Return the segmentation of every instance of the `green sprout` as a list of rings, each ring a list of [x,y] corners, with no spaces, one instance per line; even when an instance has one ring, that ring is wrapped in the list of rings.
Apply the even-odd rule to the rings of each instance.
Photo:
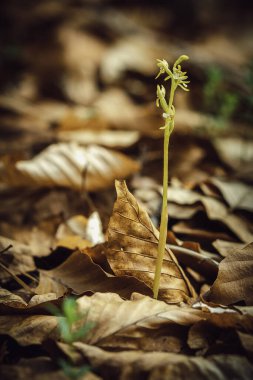
[[[230,120],[238,107],[239,99],[238,94],[229,91],[224,88],[224,74],[221,68],[214,66],[209,66],[206,71],[207,79],[203,90],[204,98],[204,105],[207,111],[216,114],[216,126],[220,129],[226,129]]]
[[[166,100],[166,91],[163,85],[157,85],[157,96],[156,105],[164,111],[162,116],[165,120],[165,124],[160,129],[164,129],[164,151],[163,174],[163,191],[162,206],[159,241],[158,246],[158,253],[156,263],[155,274],[153,288],[153,296],[157,299],[159,290],[162,264],[165,251],[167,233],[168,215],[167,197],[168,187],[168,154],[170,137],[174,127],[175,108],[173,104],[175,92],[178,86],[185,91],[189,91],[188,84],[189,83],[187,73],[182,71],[180,63],[190,58],[185,55],[181,55],[174,64],[172,70],[170,70],[167,60],[157,60],[157,65],[159,68],[159,72],[156,79],[165,74],[164,81],[171,80],[169,101]]]
[[[83,339],[94,326],[92,322],[84,323],[85,317],[86,319],[86,314],[79,312],[78,305],[75,299],[71,297],[69,297],[63,300],[62,310],[58,309],[55,305],[50,305],[49,309],[51,313],[59,318],[59,322],[58,327],[60,332],[61,340],[65,343],[72,345],[76,341]],[[65,375],[71,379],[75,380],[82,376],[86,373],[90,371],[90,367],[86,365],[82,366],[76,366],[66,360],[60,359],[59,364],[63,371]]]

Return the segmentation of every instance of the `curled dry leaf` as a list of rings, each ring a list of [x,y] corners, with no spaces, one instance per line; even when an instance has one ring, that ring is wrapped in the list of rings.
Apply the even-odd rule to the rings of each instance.
[[[116,181],[117,199],[114,205],[113,213],[108,226],[108,238],[109,246],[106,253],[109,263],[116,276],[123,275],[133,276],[146,283],[151,289],[153,286],[154,275],[157,252],[159,233],[152,223],[147,213],[138,203],[135,198],[128,190],[124,181]],[[174,255],[169,249],[166,249],[162,270],[160,288],[160,297],[169,302],[178,302],[187,300],[195,295],[194,291],[185,274]]]
[[[28,184],[39,187],[53,187],[57,186],[66,187],[79,190],[84,189],[88,191],[97,191],[111,186],[115,178],[124,178],[139,170],[139,164],[121,153],[109,150],[95,145],[86,147],[73,143],[68,144],[63,143],[51,145],[37,156],[30,160],[24,161],[18,161],[15,166],[15,173],[5,173],[10,180],[11,184],[17,186],[28,186]]]
[[[228,255],[220,264],[218,276],[210,290],[208,297],[210,301],[222,304],[227,305],[240,301],[244,301],[248,305],[253,305],[253,242],[243,248],[236,250]]]

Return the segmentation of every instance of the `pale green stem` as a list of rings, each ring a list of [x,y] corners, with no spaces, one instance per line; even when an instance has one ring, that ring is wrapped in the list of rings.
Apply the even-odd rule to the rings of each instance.
[[[167,235],[168,213],[167,197],[168,189],[168,159],[169,143],[170,135],[172,131],[174,123],[174,119],[167,119],[164,134],[164,150],[163,173],[163,190],[162,209],[161,216],[160,231],[158,247],[158,253],[156,263],[156,267],[154,280],[153,291],[154,298],[157,299],[159,290],[161,273],[162,266],[165,250]],[[172,79],[170,94],[168,109],[169,109],[169,114],[171,114],[174,94],[176,87]]]

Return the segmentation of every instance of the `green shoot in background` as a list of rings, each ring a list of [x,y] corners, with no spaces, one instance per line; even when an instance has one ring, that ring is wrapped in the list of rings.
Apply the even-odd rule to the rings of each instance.
[[[80,312],[78,308],[78,305],[75,299],[70,297],[64,299],[62,306],[62,310],[60,310],[56,307],[52,305],[49,308],[50,312],[54,315],[59,318],[58,328],[59,328],[61,339],[63,342],[71,345],[74,342],[84,338],[87,334],[94,326],[94,324],[90,322],[85,324],[84,322],[86,315]],[[77,379],[81,376],[90,371],[90,367],[86,365],[80,367],[74,365],[68,361],[61,359],[59,362],[59,364],[62,369],[67,377],[71,379]]]
[[[209,66],[206,71],[206,75],[207,79],[203,90],[204,98],[204,105],[207,112],[213,113],[216,117],[216,126],[220,129],[224,129],[228,127],[228,123],[234,114],[238,106],[239,100],[239,95],[233,92],[229,91],[224,88],[225,81],[224,76],[222,69],[217,66]]]
[[[166,96],[166,91],[163,85],[157,85],[157,96],[156,105],[162,108],[163,112],[163,117],[165,120],[165,124],[160,129],[164,129],[164,151],[163,174],[163,193],[162,206],[159,241],[158,246],[158,253],[156,263],[153,291],[154,296],[157,300],[159,290],[161,273],[162,266],[166,243],[168,218],[167,196],[168,188],[168,154],[170,137],[174,127],[175,108],[173,104],[175,92],[178,86],[185,91],[189,91],[188,84],[189,83],[187,73],[182,71],[180,63],[190,58],[185,55],[181,55],[174,64],[172,70],[170,70],[167,60],[157,60],[157,64],[160,69],[156,79],[165,73],[164,81],[171,80],[170,93],[167,103]]]

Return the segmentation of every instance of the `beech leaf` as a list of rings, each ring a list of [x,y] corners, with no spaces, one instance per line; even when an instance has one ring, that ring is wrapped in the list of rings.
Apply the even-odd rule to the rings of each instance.
[[[198,309],[193,309],[186,305],[181,306],[168,304],[140,294],[133,293],[131,300],[123,300],[118,294],[110,293],[97,293],[90,297],[86,296],[80,297],[77,302],[80,310],[83,314],[89,310],[85,323],[93,322],[96,328],[91,331],[85,341],[91,344],[95,344],[104,347],[116,347],[137,349],[146,347],[145,341],[149,340],[148,337],[152,330],[157,330],[166,326],[167,331],[166,336],[173,335],[173,331],[169,333],[169,325],[172,326],[178,325],[183,326],[190,326],[208,317],[209,313]],[[154,346],[156,340],[154,336],[152,345]]]
[[[108,226],[108,240],[109,244],[106,253],[109,263],[112,269],[117,276],[127,275],[135,277],[147,284],[151,289],[153,285],[155,266],[158,245],[159,233],[152,223],[146,211],[138,203],[134,196],[128,190],[125,181],[116,181],[117,200],[114,205],[113,213]],[[195,295],[194,291],[185,274],[171,250],[166,249],[161,275],[160,290],[160,297],[168,302],[178,302],[187,300]]]
[[[116,178],[124,178],[138,171],[140,165],[135,161],[121,153],[114,151],[95,145],[84,147],[72,142],[72,143],[53,144],[32,159],[17,162],[12,172],[6,168],[4,172],[0,173],[0,178],[7,179],[8,182],[14,186],[26,186],[29,184],[38,187],[53,187],[57,186],[66,187],[78,190],[84,189],[87,191],[95,191],[110,187]]]

